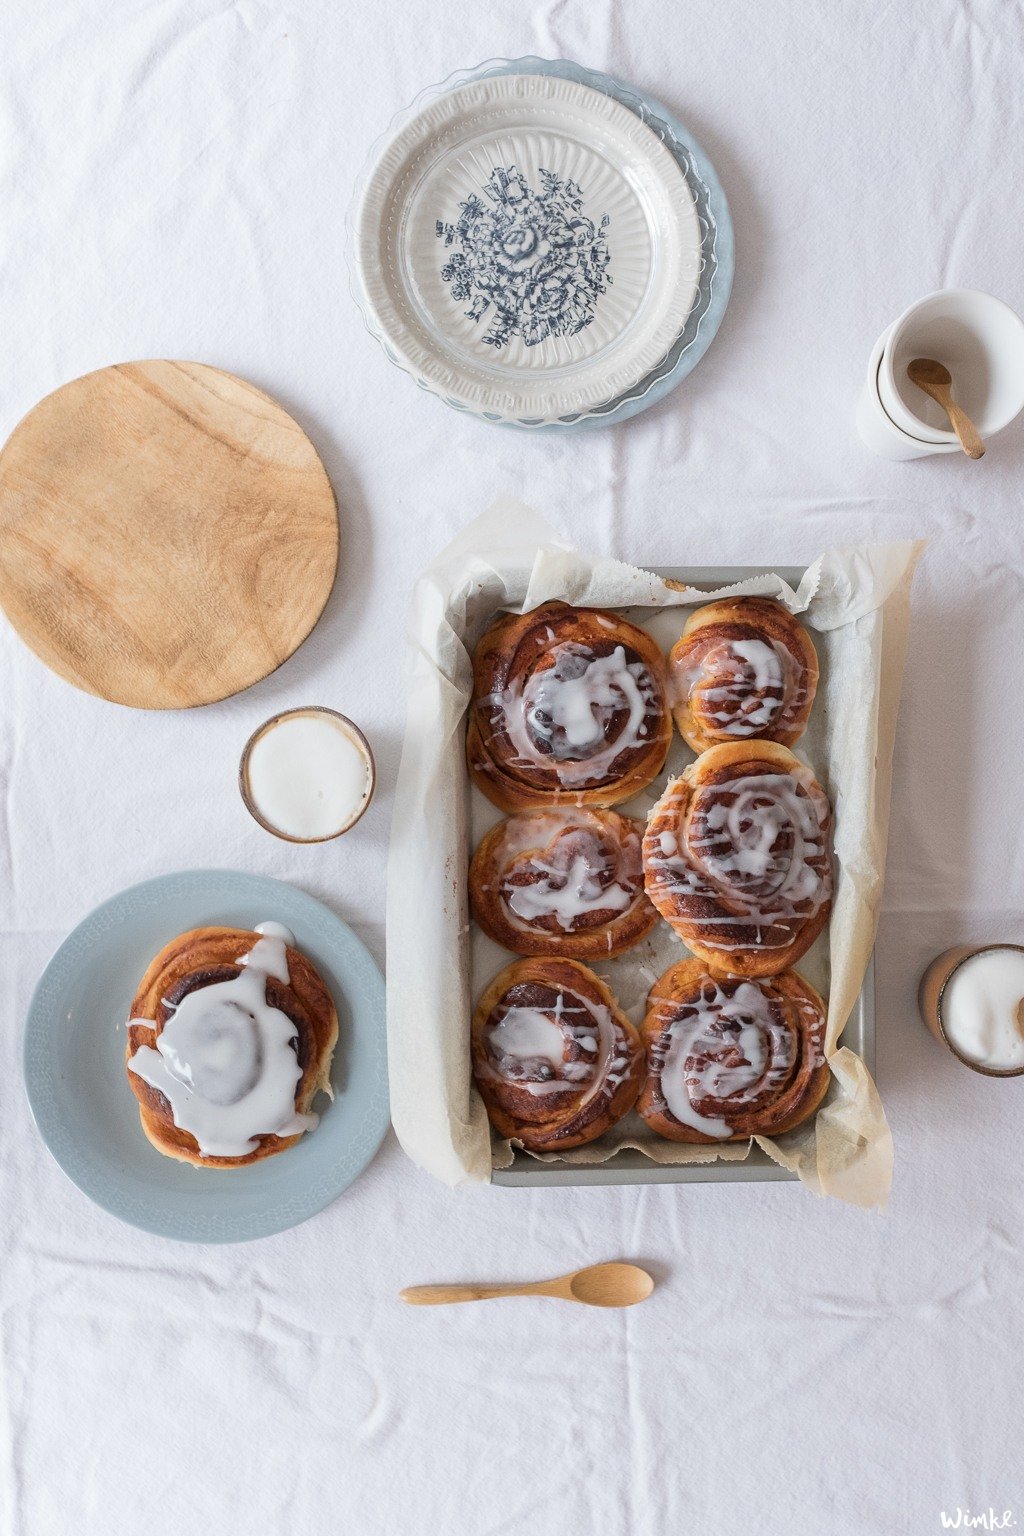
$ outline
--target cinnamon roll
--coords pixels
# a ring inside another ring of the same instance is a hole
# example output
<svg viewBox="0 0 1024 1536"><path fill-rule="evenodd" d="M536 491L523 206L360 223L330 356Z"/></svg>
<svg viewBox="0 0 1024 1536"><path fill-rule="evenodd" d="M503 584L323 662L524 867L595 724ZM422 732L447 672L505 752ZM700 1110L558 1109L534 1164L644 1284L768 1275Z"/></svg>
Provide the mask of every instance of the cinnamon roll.
<svg viewBox="0 0 1024 1536"><path fill-rule="evenodd" d="M764 597L736 597L713 602L691 614L669 657L669 692L675 720L682 737L698 754L716 743L757 738L792 746L804 732L814 699L819 672L816 650L806 630L780 602Z"/></svg>
<svg viewBox="0 0 1024 1536"><path fill-rule="evenodd" d="M613 614L552 601L526 614L501 616L481 638L474 657L474 685L466 744L470 772L484 795L505 811L560 804L612 806L631 797L649 784L662 769L671 739L671 720L666 704L663 657L657 645L644 631Z"/></svg>
<svg viewBox="0 0 1024 1536"><path fill-rule="evenodd" d="M330 1093L330 1068L338 1033L338 1019L331 996L312 963L295 947L292 935L279 924L267 922L251 932L229 928L201 928L179 935L156 956L141 982L131 1008L125 1061L129 1085L139 1102L142 1129L150 1141L162 1154L203 1167L233 1168L281 1153L318 1123L309 1106L320 1091Z"/></svg>
<svg viewBox="0 0 1024 1536"><path fill-rule="evenodd" d="M619 954L647 935L659 919L644 890L641 854L642 824L608 810L580 809L523 812L498 823L481 841L470 866L470 897L473 916L484 931L499 944L521 955L560 955L581 960Z"/></svg>
<svg viewBox="0 0 1024 1536"><path fill-rule="evenodd" d="M496 1131L535 1152L570 1149L598 1138L635 1104L643 1069L643 1053L636 1030L618 1007L608 987L587 967L569 959L536 958L516 961L499 974L480 998L472 1022L472 1054L474 1078Z"/></svg>
<svg viewBox="0 0 1024 1536"><path fill-rule="evenodd" d="M651 900L695 955L716 971L754 977L777 975L803 955L823 928L831 908L832 872L829 841L831 813L827 798L810 769L779 743L759 742L717 745L704 753L670 784L649 816L643 849L646 888Z"/></svg>
<svg viewBox="0 0 1024 1536"><path fill-rule="evenodd" d="M825 1005L813 987L792 970L763 981L712 975L701 961L691 960L672 966L652 987L642 1031L647 1054L646 1075L636 1108L652 1127L669 1140L694 1143L745 1140L755 1135L778 1135L799 1125L818 1108L827 1090L830 1073L824 1057Z"/></svg>

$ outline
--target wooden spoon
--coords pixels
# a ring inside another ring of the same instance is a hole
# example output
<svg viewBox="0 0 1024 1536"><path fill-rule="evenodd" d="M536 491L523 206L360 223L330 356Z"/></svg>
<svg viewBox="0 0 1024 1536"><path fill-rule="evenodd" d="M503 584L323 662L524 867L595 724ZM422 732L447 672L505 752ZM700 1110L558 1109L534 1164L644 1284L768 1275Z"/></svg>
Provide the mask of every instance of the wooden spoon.
<svg viewBox="0 0 1024 1536"><path fill-rule="evenodd" d="M942 364L932 359L920 358L910 361L907 370L909 378L944 409L966 455L973 459L979 459L987 450L977 430L967 415L951 398L952 379L949 370Z"/></svg>
<svg viewBox="0 0 1024 1536"><path fill-rule="evenodd" d="M532 1283L489 1286L481 1285L430 1285L409 1287L399 1293L403 1301L416 1305L441 1304L509 1296L548 1296L603 1307L622 1307L642 1302L653 1292L653 1278L640 1267L625 1263L606 1263L589 1267L552 1280Z"/></svg>

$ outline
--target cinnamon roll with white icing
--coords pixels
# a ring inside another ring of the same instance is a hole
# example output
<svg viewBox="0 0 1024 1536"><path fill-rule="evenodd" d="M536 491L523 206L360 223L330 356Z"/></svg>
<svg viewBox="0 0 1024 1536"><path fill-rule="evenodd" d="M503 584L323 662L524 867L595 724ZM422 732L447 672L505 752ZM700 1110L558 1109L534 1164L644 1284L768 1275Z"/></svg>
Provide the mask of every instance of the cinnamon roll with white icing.
<svg viewBox="0 0 1024 1536"><path fill-rule="evenodd" d="M650 635L614 614L553 601L522 615L503 615L490 626L477 646L467 742L468 765L476 784L493 803L506 811L561 804L610 806L630 798L648 785L662 769L671 739L671 720L666 703L664 658Z"/></svg>
<svg viewBox="0 0 1024 1536"><path fill-rule="evenodd" d="M646 1076L636 1108L652 1127L669 1140L700 1144L744 1140L756 1135L778 1135L797 1126L817 1110L827 1090L830 1074L824 1055L826 1005L813 987L794 971L763 980L712 975L701 961L691 960L672 966L652 987L642 1032L647 1054Z"/></svg>
<svg viewBox="0 0 1024 1536"><path fill-rule="evenodd" d="M125 1062L129 1083L139 1103L142 1130L159 1152L199 1167L235 1168L284 1152L318 1123L311 1104L320 1091L330 1094L330 1073L339 1022L332 998L312 962L296 948L290 931L270 921L253 932L216 926L192 930L173 939L154 959L140 983L130 1012Z"/></svg>
<svg viewBox="0 0 1024 1536"><path fill-rule="evenodd" d="M698 753L717 743L759 738L792 747L805 730L814 699L819 673L817 653L808 633L783 604L771 598L743 596L715 601L692 613L668 658L669 690L675 720L682 737Z"/></svg>
<svg viewBox="0 0 1024 1536"><path fill-rule="evenodd" d="M713 746L671 782L649 817L643 848L646 890L655 906L696 956L718 972L754 977L773 976L791 966L809 948L828 920L832 898L831 811L827 798L810 769L780 744L759 741Z"/></svg>
<svg viewBox="0 0 1024 1536"><path fill-rule="evenodd" d="M644 890L641 850L643 824L608 810L580 808L523 812L499 822L481 841L470 865L470 897L473 916L482 929L499 944L521 955L558 955L579 960L617 955L644 939L659 919Z"/></svg>
<svg viewBox="0 0 1024 1536"><path fill-rule="evenodd" d="M534 1151L559 1151L588 1143L600 1136L635 1104L642 1076L644 1056L636 1030L618 1007L608 987L587 967L569 959L536 958L516 961L497 976L479 1000L472 1023L472 1057L474 1077L493 1125L503 1135Z"/></svg>

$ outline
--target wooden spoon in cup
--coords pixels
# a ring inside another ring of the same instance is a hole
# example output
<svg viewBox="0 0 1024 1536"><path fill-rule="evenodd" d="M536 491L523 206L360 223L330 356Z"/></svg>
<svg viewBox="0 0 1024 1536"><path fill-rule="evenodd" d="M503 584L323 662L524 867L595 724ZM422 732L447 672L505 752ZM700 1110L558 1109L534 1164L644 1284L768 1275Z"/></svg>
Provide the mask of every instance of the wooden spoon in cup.
<svg viewBox="0 0 1024 1536"><path fill-rule="evenodd" d="M951 398L952 379L949 370L942 364L932 359L918 358L909 363L907 373L912 382L937 402L945 411L966 455L973 459L979 459L987 450L977 430L967 415Z"/></svg>
<svg viewBox="0 0 1024 1536"><path fill-rule="evenodd" d="M552 1280L532 1283L489 1286L481 1285L430 1285L409 1287L399 1293L403 1301L416 1305L439 1304L511 1296L547 1296L602 1307L619 1307L632 1305L647 1299L653 1291L654 1281L646 1271L632 1264L607 1263L586 1268Z"/></svg>

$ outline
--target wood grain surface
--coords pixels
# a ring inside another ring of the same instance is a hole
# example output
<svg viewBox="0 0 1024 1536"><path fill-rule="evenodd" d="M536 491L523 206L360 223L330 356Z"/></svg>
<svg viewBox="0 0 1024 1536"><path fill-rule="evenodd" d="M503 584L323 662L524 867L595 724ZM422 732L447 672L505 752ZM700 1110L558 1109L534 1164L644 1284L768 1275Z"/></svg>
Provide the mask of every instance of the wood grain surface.
<svg viewBox="0 0 1024 1536"><path fill-rule="evenodd" d="M48 666L78 687L118 703L145 708L177 708L221 700L267 676L294 652L316 624L333 586L338 560L338 514L331 484L309 438L278 404L242 379L199 363L148 361L109 367L75 380L44 399L20 422L0 455L0 604L22 638Z"/></svg>

